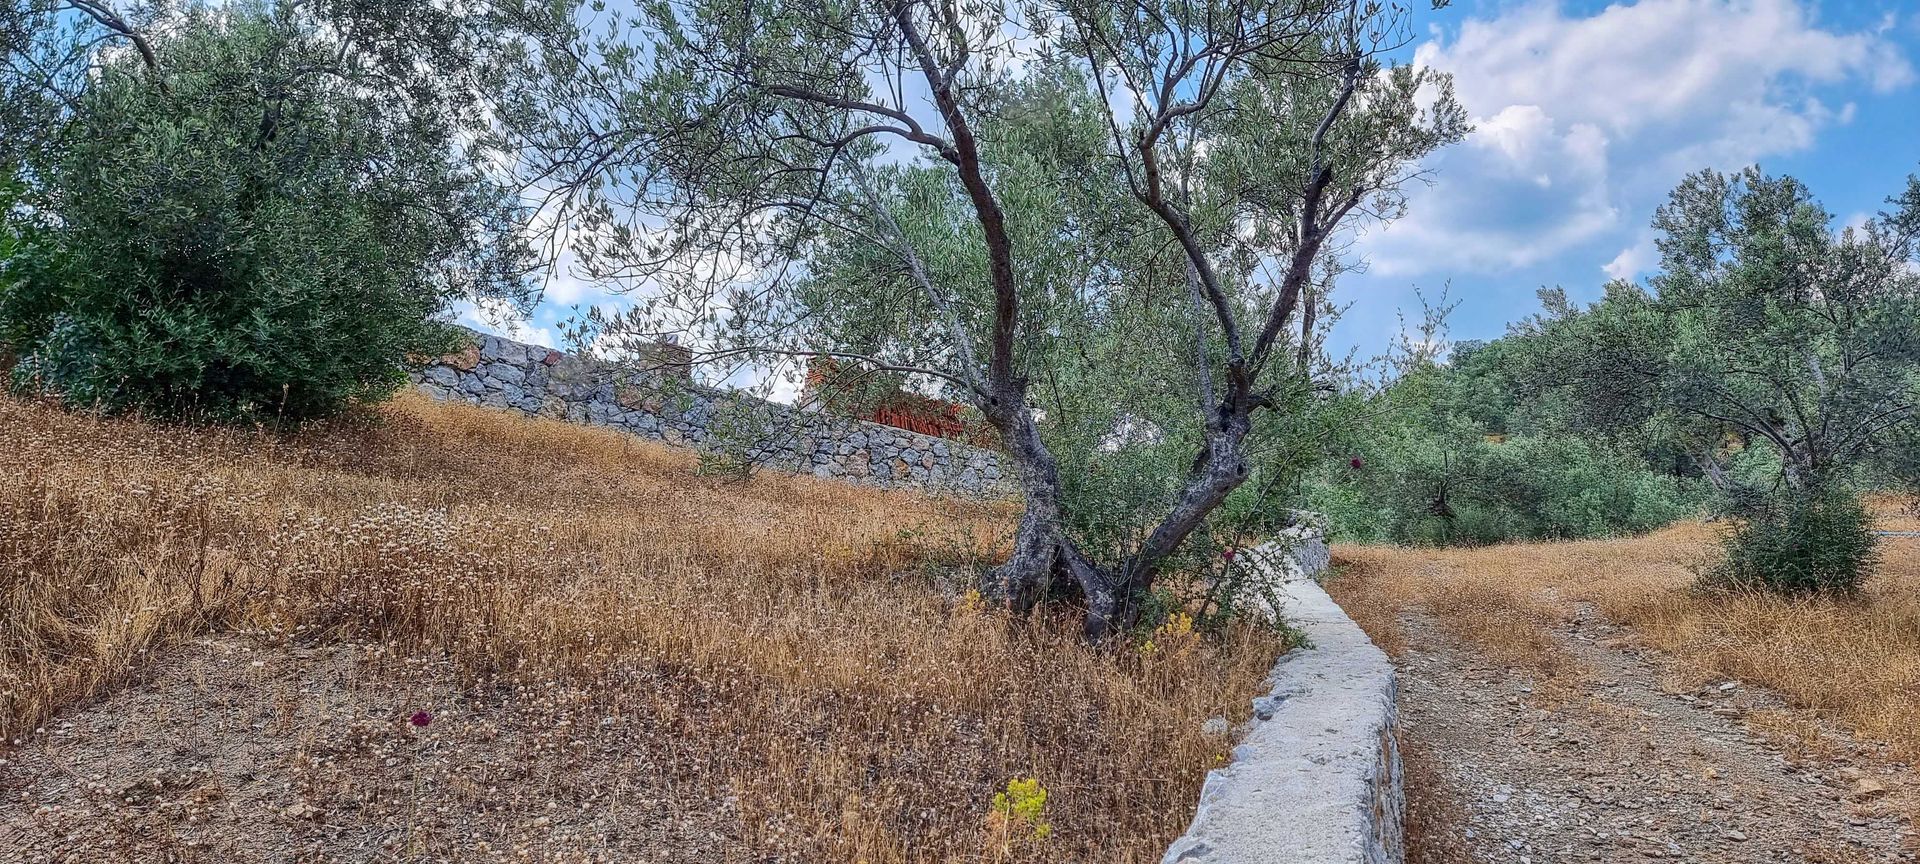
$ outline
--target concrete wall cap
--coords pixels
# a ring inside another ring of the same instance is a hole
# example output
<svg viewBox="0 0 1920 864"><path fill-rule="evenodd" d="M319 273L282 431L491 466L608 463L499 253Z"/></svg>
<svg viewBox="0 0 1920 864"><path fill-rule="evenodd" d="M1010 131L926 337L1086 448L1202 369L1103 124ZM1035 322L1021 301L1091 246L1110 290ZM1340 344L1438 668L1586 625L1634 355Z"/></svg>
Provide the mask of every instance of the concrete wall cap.
<svg viewBox="0 0 1920 864"><path fill-rule="evenodd" d="M1398 864L1403 860L1402 821L1405 808L1397 743L1396 679L1391 662L1313 579L1325 568L1326 543L1316 533L1255 549L1251 565L1264 569L1275 604L1265 609L1302 633L1306 643L1280 658L1270 675L1271 690L1255 702L1255 717L1228 765L1208 773L1191 828L1168 849L1162 864ZM1309 571L1301 562L1316 562Z"/></svg>

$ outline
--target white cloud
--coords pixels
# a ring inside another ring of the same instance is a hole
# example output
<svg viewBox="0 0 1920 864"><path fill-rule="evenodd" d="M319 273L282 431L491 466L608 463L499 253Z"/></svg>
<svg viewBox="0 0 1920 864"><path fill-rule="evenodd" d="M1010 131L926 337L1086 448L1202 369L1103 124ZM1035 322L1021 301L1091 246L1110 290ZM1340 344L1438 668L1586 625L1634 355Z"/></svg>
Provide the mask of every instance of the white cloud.
<svg viewBox="0 0 1920 864"><path fill-rule="evenodd" d="M457 301L452 304L456 322L478 330L524 343L552 348L561 347L563 341L555 331L547 327L536 326L509 301L486 298L481 298L476 301Z"/></svg>
<svg viewBox="0 0 1920 864"><path fill-rule="evenodd" d="M1649 232L1644 232L1633 244L1623 249L1600 269L1612 280L1631 280L1643 273L1649 271L1657 259L1658 254L1653 235Z"/></svg>
<svg viewBox="0 0 1920 864"><path fill-rule="evenodd" d="M594 286L572 274L572 268L570 262L571 252L550 268L540 286L542 301L564 307L578 304L585 300L606 296Z"/></svg>
<svg viewBox="0 0 1920 864"><path fill-rule="evenodd" d="M1617 237L1626 248L1604 268L1611 274L1644 268L1650 247L1623 234L1644 227L1654 205L1684 174L1706 167L1728 169L1811 147L1823 128L1852 119L1852 103L1831 107L1820 97L1826 88L1852 87L1884 92L1912 85L1915 69L1877 30L1853 33L1823 29L1806 8L1791 0L1644 0L1634 5L1612 5L1589 17L1571 16L1546 1L1508 9L1492 19L1467 20L1452 36L1439 33L1416 50L1414 62L1450 72L1477 129L1467 141L1434 157L1435 185L1414 192L1408 217L1363 240L1376 272L1399 275L1443 270L1490 273L1540 262L1582 244Z"/></svg>

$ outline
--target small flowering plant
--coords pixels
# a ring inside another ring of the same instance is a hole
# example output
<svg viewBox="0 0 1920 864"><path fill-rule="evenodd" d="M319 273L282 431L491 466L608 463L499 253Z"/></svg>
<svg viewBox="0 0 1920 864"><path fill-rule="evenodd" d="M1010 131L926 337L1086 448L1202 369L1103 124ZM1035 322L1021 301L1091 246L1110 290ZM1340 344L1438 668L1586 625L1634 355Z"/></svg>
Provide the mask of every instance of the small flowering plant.
<svg viewBox="0 0 1920 864"><path fill-rule="evenodd" d="M1198 635L1195 629L1195 620L1191 614L1183 611L1177 611L1168 615L1141 645L1139 649L1142 656L1152 656L1168 650L1180 655L1198 643Z"/></svg>
<svg viewBox="0 0 1920 864"><path fill-rule="evenodd" d="M408 717L408 721L409 725L415 728L425 728L433 721L433 715L427 711L423 710L418 710Z"/></svg>
<svg viewBox="0 0 1920 864"><path fill-rule="evenodd" d="M1051 834L1051 826L1045 817L1044 810L1048 793L1036 777L1010 779L1004 791L994 795L988 824L1003 838L1003 846L1010 846L1018 834L1021 838L1037 842L1046 840Z"/></svg>

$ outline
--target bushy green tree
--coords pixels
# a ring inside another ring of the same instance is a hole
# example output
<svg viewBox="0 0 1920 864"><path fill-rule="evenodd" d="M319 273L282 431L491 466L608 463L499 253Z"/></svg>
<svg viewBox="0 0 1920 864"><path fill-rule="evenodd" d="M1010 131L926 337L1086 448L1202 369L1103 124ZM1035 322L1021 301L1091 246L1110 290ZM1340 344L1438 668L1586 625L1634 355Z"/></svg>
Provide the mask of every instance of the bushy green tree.
<svg viewBox="0 0 1920 864"><path fill-rule="evenodd" d="M406 355L445 349L452 334L435 320L452 298L476 295L515 297L522 292L527 247L515 238L521 209L464 144L478 126L479 77L474 40L502 38L499 23L445 12L432 3L305 5L240 2L153 12L153 31L139 34L125 22L51 33L110 46L82 56L94 67L59 95L65 107L20 160L26 189L9 218L30 223L45 240L41 260L20 268L0 297L0 341L14 346L16 385L48 389L73 404L183 418L228 421L298 420L333 413L349 403L382 397L402 383ZM49 28L60 4L38 4Z"/></svg>
<svg viewBox="0 0 1920 864"><path fill-rule="evenodd" d="M1920 413L1920 240L1920 179L1913 179L1890 211L1860 227L1834 232L1829 215L1799 182L1750 169L1734 175L1705 171L1684 180L1656 217L1662 270L1644 285L1613 282L1600 302L1582 310L1548 294L1548 311L1522 329L1543 348L1530 375L1546 390L1565 393L1583 427L1611 435L1644 433L1687 446L1697 462L1727 490L1736 514L1749 520L1729 537L1727 571L1742 581L1791 590L1846 590L1865 577L1873 535L1857 504L1862 469L1907 441ZM1773 466L1769 484L1737 489L1724 463L1734 454Z"/></svg>
<svg viewBox="0 0 1920 864"><path fill-rule="evenodd" d="M1306 480L1304 493L1309 506L1327 513L1337 534L1358 541L1446 545L1478 545L1514 540L1569 539L1625 535L1647 531L1699 511L1704 502L1700 482L1659 471L1629 448L1571 433L1514 396L1512 356L1529 348L1511 338L1456 346L1448 363L1416 363L1375 394L1355 394L1367 422L1352 425L1325 462Z"/></svg>
<svg viewBox="0 0 1920 864"><path fill-rule="evenodd" d="M1725 560L1710 572L1711 578L1726 584L1796 593L1845 593L1853 591L1878 560L1872 516L1856 494L1825 486L1796 497L1769 494L1741 509L1742 520L1725 537Z"/></svg>
<svg viewBox="0 0 1920 864"><path fill-rule="evenodd" d="M1058 530L1078 550L1130 549L1143 542L1177 500L1194 461L1194 441L1203 436L1208 396L1205 353L1224 350L1209 330L1208 312L1185 271L1183 251L1157 234L1153 217L1127 195L1123 168L1105 155L1109 136L1088 81L1070 66L1040 68L996 91L977 128L983 146L996 154L1001 189L1018 204L1007 231L1030 287L1022 308L1029 321L1024 347L1039 373L1029 393L1038 433L1056 461L1061 502ZM1287 368L1271 371L1273 408L1246 438L1247 480L1229 492L1166 563L1177 572L1229 576L1234 549L1287 523L1300 472L1320 453L1318 438L1338 419L1340 403L1313 386L1336 375L1317 347L1332 319L1324 280L1314 286L1315 322L1306 328L1307 352L1294 351ZM890 250L851 234L833 236L809 257L809 276L797 294L806 309L834 311L817 319L824 341L864 355L884 354L910 347L898 334L922 332L940 316ZM909 240L932 280L963 286L978 282L967 229L972 215L963 193L935 166L880 166L867 179L881 198L901 202L889 213L890 227ZM1221 592L1196 605L1202 625L1231 616L1233 597ZM928 353L914 362L938 362L935 337L917 341ZM1050 589L1069 596L1080 589L1073 580L1055 580ZM965 400L966 393L949 387L946 395Z"/></svg>

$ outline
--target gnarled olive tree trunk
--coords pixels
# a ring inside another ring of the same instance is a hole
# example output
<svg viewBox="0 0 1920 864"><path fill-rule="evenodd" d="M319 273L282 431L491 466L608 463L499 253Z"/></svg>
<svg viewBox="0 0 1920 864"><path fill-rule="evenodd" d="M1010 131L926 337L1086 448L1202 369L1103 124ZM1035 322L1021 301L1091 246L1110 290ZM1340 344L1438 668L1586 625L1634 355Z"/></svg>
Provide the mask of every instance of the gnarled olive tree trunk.
<svg viewBox="0 0 1920 864"><path fill-rule="evenodd" d="M1250 476L1243 443L1251 429L1252 403L1242 398L1219 406L1181 492L1154 530L1134 550L1093 550L1095 554L1125 554L1114 567L1104 567L1076 545L1063 529L1062 517L1069 503L1062 500L1057 464L1022 401L1016 415L1004 418L1008 449L1020 471L1026 506L1016 531L1012 553L1006 561L987 575L986 592L1018 611L1027 611L1046 597L1054 573L1065 572L1080 589L1084 604L1086 637L1097 641L1135 627L1144 603L1167 561L1209 515Z"/></svg>
<svg viewBox="0 0 1920 864"><path fill-rule="evenodd" d="M987 573L982 587L983 593L1021 613L1032 609L1046 596L1055 567L1061 518L1061 487L1057 462L1041 438L1036 421L1018 387L1009 387L993 404L988 416L1000 433L1017 468L1024 505L1015 533L1012 550L1007 560Z"/></svg>

